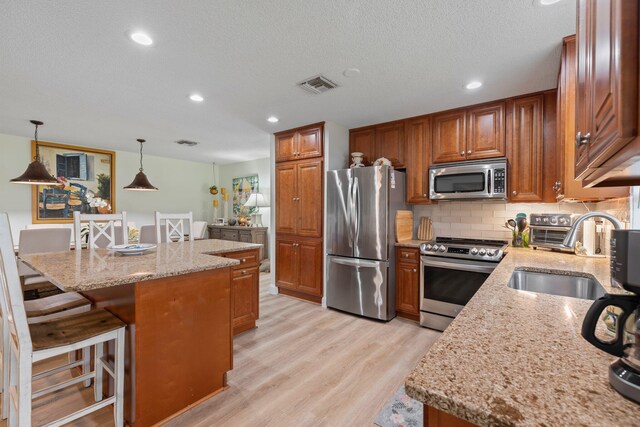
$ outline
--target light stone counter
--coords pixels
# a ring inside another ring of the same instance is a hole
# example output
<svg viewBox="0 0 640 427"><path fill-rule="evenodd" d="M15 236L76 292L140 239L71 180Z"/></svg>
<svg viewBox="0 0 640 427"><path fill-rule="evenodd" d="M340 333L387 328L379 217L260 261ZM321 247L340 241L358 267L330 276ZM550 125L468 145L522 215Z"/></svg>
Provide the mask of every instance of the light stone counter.
<svg viewBox="0 0 640 427"><path fill-rule="evenodd" d="M406 393L421 402L481 426L631 426L640 424L640 406L624 398L612 389L608 380L608 366L615 358L589 344L580 334L582 321L592 301L509 289L507 284L515 268L529 268L541 271L566 271L595 276L607 292L620 293L624 291L610 288L609 259L595 259L543 251L510 248L508 254L454 321L440 337L406 380Z"/></svg>
<svg viewBox="0 0 640 427"><path fill-rule="evenodd" d="M395 243L396 248L397 247L404 247L419 248L420 244L426 242L422 240L406 240L408 241L404 241Z"/></svg>
<svg viewBox="0 0 640 427"><path fill-rule="evenodd" d="M85 291L172 276L226 267L238 264L238 260L213 255L236 251L261 248L261 244L244 243L210 239L182 242L164 243L142 255L122 256L106 249L86 250L24 255L19 258L29 266L42 274L50 281L64 291Z"/></svg>

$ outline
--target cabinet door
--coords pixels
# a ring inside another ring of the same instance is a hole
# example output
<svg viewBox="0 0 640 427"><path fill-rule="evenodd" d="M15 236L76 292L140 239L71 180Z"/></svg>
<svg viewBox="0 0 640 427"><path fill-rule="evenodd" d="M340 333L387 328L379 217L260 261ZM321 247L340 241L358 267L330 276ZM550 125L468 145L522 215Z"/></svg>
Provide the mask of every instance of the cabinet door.
<svg viewBox="0 0 640 427"><path fill-rule="evenodd" d="M397 311L413 315L419 315L419 265L415 263L410 263L400 262L397 264L396 275L396 307Z"/></svg>
<svg viewBox="0 0 640 427"><path fill-rule="evenodd" d="M363 152L363 162L366 166L370 166L375 159L375 155L374 151L375 145L375 132L374 128L368 128L350 132L349 153L350 154L354 152ZM348 161L352 161L350 157Z"/></svg>
<svg viewBox="0 0 640 427"><path fill-rule="evenodd" d="M430 203L429 194L428 170L430 162L431 153L430 134L430 116L408 120L406 127L407 136L406 147L406 179L407 203Z"/></svg>
<svg viewBox="0 0 640 427"><path fill-rule="evenodd" d="M469 109L467 115L467 133L466 156L467 160L500 157L506 156L505 143L505 127L504 123L505 107L505 102L500 102L492 104L485 105Z"/></svg>
<svg viewBox="0 0 640 427"><path fill-rule="evenodd" d="M296 159L297 148L296 147L296 132L289 132L284 134L279 134L275 136L275 158L276 162Z"/></svg>
<svg viewBox="0 0 640 427"><path fill-rule="evenodd" d="M234 329L239 329L245 325L252 325L258 318L259 273L258 267L250 267L252 268L240 269L233 271L232 286L232 321Z"/></svg>
<svg viewBox="0 0 640 427"><path fill-rule="evenodd" d="M323 126L319 126L299 131L297 138L297 158L303 158L318 157L322 156L323 148Z"/></svg>
<svg viewBox="0 0 640 427"><path fill-rule="evenodd" d="M276 286L294 290L297 288L298 277L298 266L299 262L297 245L295 241L287 239L277 239L276 244Z"/></svg>
<svg viewBox="0 0 640 427"><path fill-rule="evenodd" d="M375 154L377 158L384 157L390 160L392 164L395 168L403 168L405 164L404 147L405 143L404 136L404 122L397 122L378 126L375 128L376 145Z"/></svg>
<svg viewBox="0 0 640 427"><path fill-rule="evenodd" d="M432 118L432 133L433 155L433 163L439 163L466 160L466 113L463 109L454 111L435 115Z"/></svg>
<svg viewBox="0 0 640 427"><path fill-rule="evenodd" d="M323 292L322 286L323 282L323 253L322 240L312 241L297 241L297 250L299 254L298 258L300 263L298 267L299 275L297 290L311 295L322 296Z"/></svg>
<svg viewBox="0 0 640 427"><path fill-rule="evenodd" d="M298 214L297 206L298 206L296 189L297 171L297 167L295 164L287 163L277 165L275 177L276 185L276 232L289 233L295 233Z"/></svg>
<svg viewBox="0 0 640 427"><path fill-rule="evenodd" d="M509 181L510 200L514 202L531 202L542 201L543 165L543 94L527 97L517 98L509 101L507 117L507 139L509 167L508 171Z"/></svg>
<svg viewBox="0 0 640 427"><path fill-rule="evenodd" d="M296 201L297 221L296 234L301 236L316 237L322 237L323 221L323 162L320 160L314 160L297 163L297 192Z"/></svg>
<svg viewBox="0 0 640 427"><path fill-rule="evenodd" d="M590 94L591 87L589 83L590 75L590 54L588 40L587 36L590 30L591 13L590 0L582 0L578 1L577 44L576 80L575 115L575 132L572 139L576 147L575 152L575 178L583 177L587 174L588 158L588 144L577 144L578 137L575 133L579 132L583 135L590 134L592 129L592 124L590 119L592 106Z"/></svg>

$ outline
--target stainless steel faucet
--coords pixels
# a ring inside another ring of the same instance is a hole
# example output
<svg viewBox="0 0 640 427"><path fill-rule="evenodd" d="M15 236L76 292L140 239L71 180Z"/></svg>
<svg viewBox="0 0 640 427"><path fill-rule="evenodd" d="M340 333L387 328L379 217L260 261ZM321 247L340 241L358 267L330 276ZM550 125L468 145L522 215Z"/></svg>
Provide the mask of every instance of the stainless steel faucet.
<svg viewBox="0 0 640 427"><path fill-rule="evenodd" d="M586 220L593 217L599 217L607 219L612 223L615 229L624 229L622 222L612 215L604 212L588 212L578 217L566 236L563 242L563 246L572 249L575 245L577 236L577 232L581 224Z"/></svg>

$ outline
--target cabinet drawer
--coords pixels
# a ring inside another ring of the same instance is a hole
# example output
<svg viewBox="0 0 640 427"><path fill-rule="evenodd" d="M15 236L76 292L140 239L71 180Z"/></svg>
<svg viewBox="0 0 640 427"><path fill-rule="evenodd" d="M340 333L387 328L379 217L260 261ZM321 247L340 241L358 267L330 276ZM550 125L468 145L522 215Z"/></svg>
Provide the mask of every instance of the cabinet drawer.
<svg viewBox="0 0 640 427"><path fill-rule="evenodd" d="M209 231L209 238L212 239L221 239L222 233L221 235L221 230L218 228L210 228Z"/></svg>
<svg viewBox="0 0 640 427"><path fill-rule="evenodd" d="M252 242L252 238L251 231L240 231L239 236L239 241L241 242L250 243Z"/></svg>
<svg viewBox="0 0 640 427"><path fill-rule="evenodd" d="M419 263L419 253L418 249L410 248L398 248L397 254L398 254L399 261L403 262L414 263Z"/></svg>
<svg viewBox="0 0 640 427"><path fill-rule="evenodd" d="M222 230L221 235L221 239L226 240L234 241L238 241L238 231L234 230Z"/></svg>
<svg viewBox="0 0 640 427"><path fill-rule="evenodd" d="M259 257L257 250L251 250L249 251L244 251L234 252L222 254L222 256L239 260L240 264L233 267L234 270L241 269L257 265L259 261L258 257Z"/></svg>

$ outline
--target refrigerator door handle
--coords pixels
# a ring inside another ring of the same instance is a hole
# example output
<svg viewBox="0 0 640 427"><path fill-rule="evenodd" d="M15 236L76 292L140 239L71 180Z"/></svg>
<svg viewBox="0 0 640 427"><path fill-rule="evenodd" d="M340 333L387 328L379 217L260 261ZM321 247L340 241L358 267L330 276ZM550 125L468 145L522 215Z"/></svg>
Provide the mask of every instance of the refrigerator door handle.
<svg viewBox="0 0 640 427"><path fill-rule="evenodd" d="M354 239L352 226L353 222L353 194L352 196L353 188L353 180L349 178L349 182L347 192L347 204L348 210L347 221L349 241L349 247L353 249L354 243Z"/></svg>
<svg viewBox="0 0 640 427"><path fill-rule="evenodd" d="M376 268L380 266L380 263L373 261L369 261L356 259L352 259L332 258L331 262L338 264L357 267L368 268Z"/></svg>
<svg viewBox="0 0 640 427"><path fill-rule="evenodd" d="M360 212L360 202L359 185L358 178L354 177L353 193L354 193L353 197L354 221L353 219L354 224L353 225L354 243L358 244L357 243L359 236Z"/></svg>

